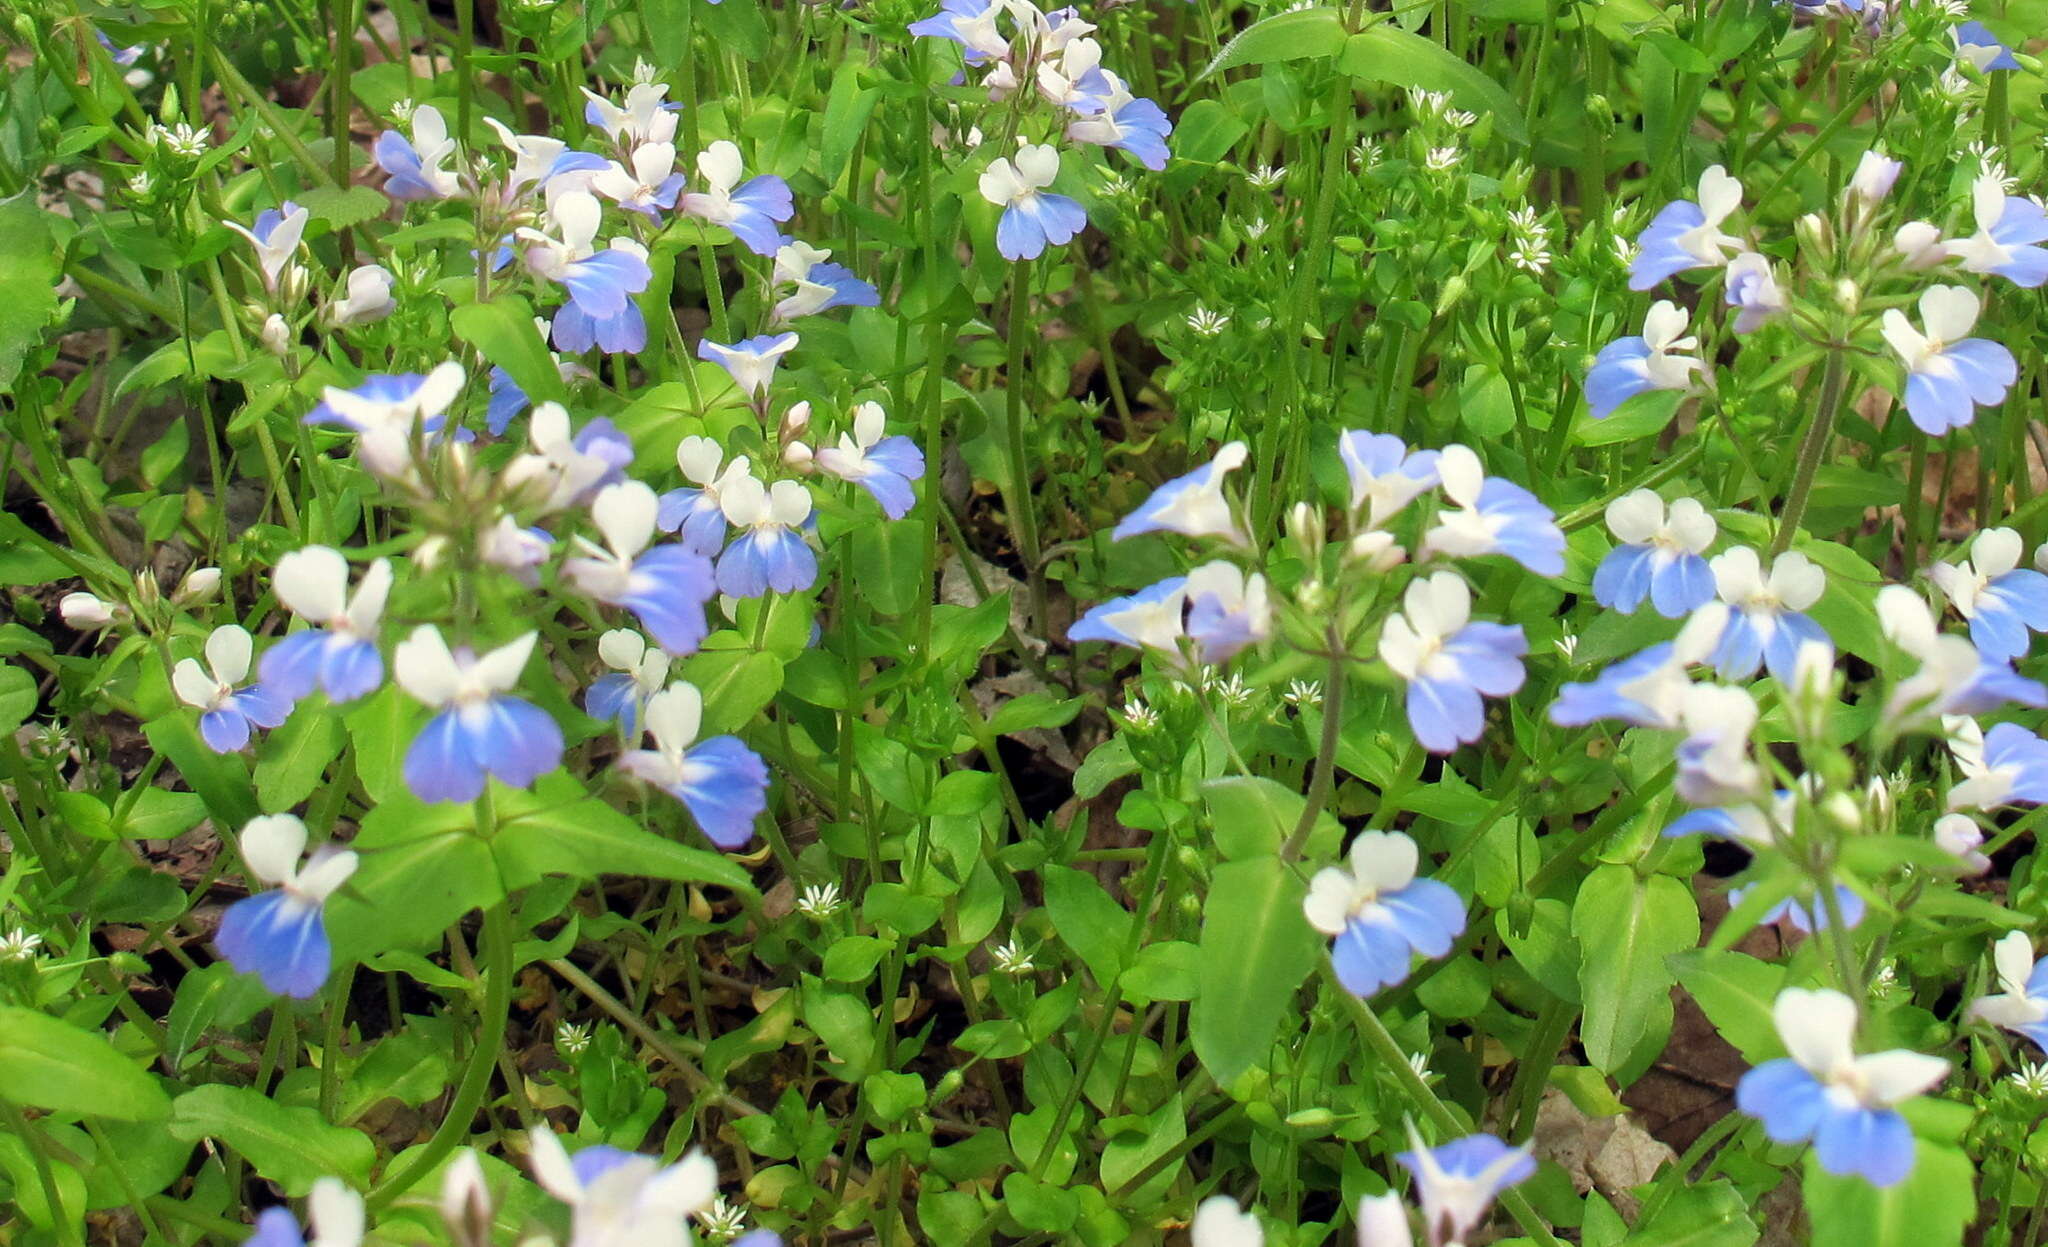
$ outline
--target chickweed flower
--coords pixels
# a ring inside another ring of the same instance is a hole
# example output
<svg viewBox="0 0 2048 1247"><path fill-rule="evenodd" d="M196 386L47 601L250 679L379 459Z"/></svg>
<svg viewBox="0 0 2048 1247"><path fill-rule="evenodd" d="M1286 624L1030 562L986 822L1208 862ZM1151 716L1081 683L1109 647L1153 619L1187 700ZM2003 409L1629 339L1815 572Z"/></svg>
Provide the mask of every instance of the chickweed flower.
<svg viewBox="0 0 2048 1247"><path fill-rule="evenodd" d="M843 905L838 884L829 882L806 886L795 903L795 910L814 921L823 922L837 914Z"/></svg>

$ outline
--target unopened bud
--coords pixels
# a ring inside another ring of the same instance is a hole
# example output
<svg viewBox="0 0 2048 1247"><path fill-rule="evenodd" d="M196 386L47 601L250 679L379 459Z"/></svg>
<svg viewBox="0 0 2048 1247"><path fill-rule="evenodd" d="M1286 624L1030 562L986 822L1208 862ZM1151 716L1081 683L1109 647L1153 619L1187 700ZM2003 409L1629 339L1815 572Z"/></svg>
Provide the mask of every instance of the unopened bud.
<svg viewBox="0 0 2048 1247"><path fill-rule="evenodd" d="M1389 533L1377 530L1360 534L1352 540L1347 550L1348 560L1373 572L1385 572L1399 565L1405 560L1406 552Z"/></svg>
<svg viewBox="0 0 2048 1247"><path fill-rule="evenodd" d="M222 578L222 571L217 567L207 566L193 569L184 577L173 599L179 604L192 604L210 600L218 591Z"/></svg>
<svg viewBox="0 0 2048 1247"><path fill-rule="evenodd" d="M1307 502L1298 502L1287 514L1287 533L1304 560L1312 565L1319 559L1326 537L1324 518L1320 507Z"/></svg>
<svg viewBox="0 0 2048 1247"><path fill-rule="evenodd" d="M1887 197L1902 170L1902 162L1888 157L1875 149L1863 154L1849 184L1850 193L1872 205Z"/></svg>
<svg viewBox="0 0 2048 1247"><path fill-rule="evenodd" d="M1809 212L1795 222L1794 232L1800 246L1821 256L1832 250L1832 232L1828 223L1822 215L1816 212Z"/></svg>
<svg viewBox="0 0 2048 1247"><path fill-rule="evenodd" d="M809 426L811 415L811 405L807 399L793 404L784 414L780 429L780 440L787 442L801 437Z"/></svg>
<svg viewBox="0 0 2048 1247"><path fill-rule="evenodd" d="M807 474L813 470L814 450L804 441L790 441L785 445L781 455L781 460L784 465L794 471Z"/></svg>
<svg viewBox="0 0 2048 1247"><path fill-rule="evenodd" d="M1901 226L1894 236L1893 245L1895 250L1910 268L1918 270L1934 266L1948 259L1948 251L1937 226L1925 221L1913 221Z"/></svg>
<svg viewBox="0 0 2048 1247"><path fill-rule="evenodd" d="M489 1247L494 1216L494 1201L474 1149L462 1148L445 1170L440 1197L440 1211L453 1243L461 1247Z"/></svg>
<svg viewBox="0 0 2048 1247"><path fill-rule="evenodd" d="M943 1103L959 1092L964 1084L964 1074L960 1069L954 1068L947 1071L934 1086L927 1100L928 1105L935 1106Z"/></svg>
<svg viewBox="0 0 2048 1247"><path fill-rule="evenodd" d="M1834 293L1838 304L1843 310L1853 312L1860 302L1861 292L1859 285L1852 279L1844 276L1835 282Z"/></svg>
<svg viewBox="0 0 2048 1247"><path fill-rule="evenodd" d="M118 608L89 592L79 591L67 594L59 601L59 612L64 621L73 628L82 629L104 627L113 621Z"/></svg>
<svg viewBox="0 0 2048 1247"><path fill-rule="evenodd" d="M1451 276L1444 284L1436 303L1434 311L1435 316L1442 317L1465 297L1470 288L1470 282L1461 274Z"/></svg>
<svg viewBox="0 0 2048 1247"><path fill-rule="evenodd" d="M146 568L136 575L136 601L144 610L152 609L162 601L161 587L153 569Z"/></svg>
<svg viewBox="0 0 2048 1247"><path fill-rule="evenodd" d="M292 344L291 328L282 315L273 312L267 318L259 331L258 338L263 348L270 353L281 357L288 353Z"/></svg>

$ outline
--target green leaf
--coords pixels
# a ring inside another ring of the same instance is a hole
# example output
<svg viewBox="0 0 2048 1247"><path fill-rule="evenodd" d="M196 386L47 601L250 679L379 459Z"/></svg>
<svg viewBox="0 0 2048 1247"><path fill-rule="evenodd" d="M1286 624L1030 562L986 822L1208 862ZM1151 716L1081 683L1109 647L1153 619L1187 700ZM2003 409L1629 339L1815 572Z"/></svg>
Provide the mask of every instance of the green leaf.
<svg viewBox="0 0 2048 1247"><path fill-rule="evenodd" d="M198 793L215 819L229 827L240 828L259 813L244 759L237 755L219 755L204 745L197 733L194 718L183 710L176 710L146 723L143 731L154 749L168 758L189 786Z"/></svg>
<svg viewBox="0 0 2048 1247"><path fill-rule="evenodd" d="M272 1000L271 994L255 976L238 974L229 963L219 961L186 975L179 984L167 1023L168 1052L174 1068L182 1063L209 1028L237 1026L248 1021Z"/></svg>
<svg viewBox="0 0 2048 1247"><path fill-rule="evenodd" d="M1219 100L1203 99L1189 105L1175 121L1173 153L1174 160L1212 164L1224 158L1251 129L1246 123Z"/></svg>
<svg viewBox="0 0 2048 1247"><path fill-rule="evenodd" d="M38 703L37 681L27 671L12 664L0 665L0 730L10 734L20 727L34 711Z"/></svg>
<svg viewBox="0 0 2048 1247"><path fill-rule="evenodd" d="M407 796L382 803L366 817L353 847L361 853L361 864L346 886L327 903L326 916L337 963L394 948L423 948L438 944L444 929L470 911L497 902L507 891L489 845L471 831L468 807L425 806Z"/></svg>
<svg viewBox="0 0 2048 1247"><path fill-rule="evenodd" d="M902 615L911 612L929 592L923 582L923 530L914 524L875 524L856 529L849 535L851 566L857 569L855 584L859 595L876 611L885 615Z"/></svg>
<svg viewBox="0 0 2048 1247"><path fill-rule="evenodd" d="M65 1113L137 1121L159 1120L170 1111L170 1102L155 1080L118 1051L103 1033L90 1031L30 1009L0 1005L0 1095L16 1103Z"/></svg>
<svg viewBox="0 0 2048 1247"><path fill-rule="evenodd" d="M835 981L851 983L864 982L871 976L880 960L893 946L892 942L872 936L848 935L840 938L827 950L822 960L824 977Z"/></svg>
<svg viewBox="0 0 2048 1247"><path fill-rule="evenodd" d="M1630 866L1609 864L1596 868L1580 887L1572 912L1572 933L1581 946L1598 954L1585 957L1578 972L1585 1011L1579 1032L1590 1064L1610 1074L1626 1065L1642 1040L1669 1028L1673 1012L1668 993L1675 977L1667 965L1668 955L1695 947L1701 930L1695 901L1686 886L1666 875L1641 879Z"/></svg>
<svg viewBox="0 0 2048 1247"><path fill-rule="evenodd" d="M592 799L546 804L504 817L490 845L509 887L520 887L551 873L586 879L605 874L626 875L711 884L750 894L754 888L747 872L720 854L681 845L646 829L603 801ZM503 803L516 811L518 802Z"/></svg>
<svg viewBox="0 0 2048 1247"><path fill-rule="evenodd" d="M1278 1027L1322 951L1322 941L1303 915L1304 884L1274 856L1220 864L1214 872L1205 907L1200 939L1199 988L1191 1009L1190 1034L1197 1055L1216 1082L1225 1085L1269 1055Z"/></svg>
<svg viewBox="0 0 2048 1247"><path fill-rule="evenodd" d="M678 677L696 686L704 698L701 731L704 736L736 732L750 723L781 689L783 664L775 655L732 649L706 649L685 660Z"/></svg>
<svg viewBox="0 0 2048 1247"><path fill-rule="evenodd" d="M1772 1007L1786 977L1786 969L1731 950L1693 949L1668 958L1680 984L1692 996L1725 1040L1738 1049L1752 1066L1785 1054L1772 1019Z"/></svg>
<svg viewBox="0 0 2048 1247"><path fill-rule="evenodd" d="M294 197L295 202L306 209L313 218L327 222L331 232L339 232L380 216L390 205L390 201L384 194L369 186L353 185L346 187L316 187L299 192Z"/></svg>
<svg viewBox="0 0 2048 1247"><path fill-rule="evenodd" d="M374 802L382 802L401 792L403 757L409 744L411 723L416 716L416 704L393 682L343 715L354 750L355 772L364 790Z"/></svg>
<svg viewBox="0 0 2048 1247"><path fill-rule="evenodd" d="M818 154L820 179L828 187L836 186L881 95L877 88L863 85L860 79L865 57L855 57L843 62L835 71L826 99Z"/></svg>
<svg viewBox="0 0 2048 1247"><path fill-rule="evenodd" d="M1677 391L1659 390L1638 395L1627 400L1609 416L1597 420L1584 412L1572 432L1573 443L1585 447L1595 447L1635 441L1654 435L1668 425L1676 412L1681 396Z"/></svg>
<svg viewBox="0 0 2048 1247"><path fill-rule="evenodd" d="M1261 19L1230 40L1201 72L1198 81L1230 68L1331 55L1343 46L1344 30L1340 14L1333 8L1314 8L1278 14Z"/></svg>
<svg viewBox="0 0 2048 1247"><path fill-rule="evenodd" d="M1356 79L1447 93L1458 106L1492 119L1496 130L1518 142L1528 142L1528 128L1514 99L1495 80L1432 40L1384 23L1350 36L1338 57L1336 69ZM1327 14L1336 22L1335 9L1311 10Z"/></svg>
<svg viewBox="0 0 2048 1247"><path fill-rule="evenodd" d="M1907 1178L1889 1187L1878 1188L1861 1178L1830 1175L1820 1169L1815 1154L1807 1153L1803 1189L1812 1229L1811 1247L1959 1247L1978 1209L1974 1189L1975 1166L1964 1152L1917 1138L1913 1169Z"/></svg>
<svg viewBox="0 0 2048 1247"><path fill-rule="evenodd" d="M264 811L272 813L285 811L305 800L319 785L329 765L338 757L348 738L343 720L335 714L318 711L296 714L261 743L255 774L258 802Z"/></svg>
<svg viewBox="0 0 2048 1247"><path fill-rule="evenodd" d="M0 394L9 394L29 349L40 340L57 305L55 288L60 264L46 225L46 217L30 189L0 204Z"/></svg>
<svg viewBox="0 0 2048 1247"><path fill-rule="evenodd" d="M1058 936L1083 959L1100 985L1106 988L1121 974L1133 916L1105 892L1093 875L1067 867L1049 866L1041 869L1047 908Z"/></svg>
<svg viewBox="0 0 2048 1247"><path fill-rule="evenodd" d="M369 1137L357 1131L331 1125L314 1109L283 1106L253 1088L211 1083L183 1094L173 1103L169 1131L183 1140L216 1139L240 1153L258 1173L279 1183L293 1198L307 1194L318 1177L336 1176L360 1188L367 1180L377 1151Z"/></svg>
<svg viewBox="0 0 2048 1247"><path fill-rule="evenodd" d="M567 396L554 361L534 324L531 306L517 294L499 294L487 303L474 303L455 309L449 320L459 338L476 347L488 361L504 369L534 402L565 401Z"/></svg>
<svg viewBox="0 0 2048 1247"><path fill-rule="evenodd" d="M1201 785L1201 797L1209 815L1210 828L1218 851L1228 860L1239 860L1276 853L1299 820L1306 803L1300 793L1273 780L1254 776L1230 776L1207 781ZM1317 830L1334 839L1342 831L1332 816L1325 813L1318 819Z"/></svg>
<svg viewBox="0 0 2048 1247"><path fill-rule="evenodd" d="M1748 1210L1747 1202L1739 1191L1727 1181L1715 1181L1703 1185L1681 1187L1648 1223L1640 1225L1624 1240L1624 1247L1748 1247L1757 1241L1759 1231Z"/></svg>

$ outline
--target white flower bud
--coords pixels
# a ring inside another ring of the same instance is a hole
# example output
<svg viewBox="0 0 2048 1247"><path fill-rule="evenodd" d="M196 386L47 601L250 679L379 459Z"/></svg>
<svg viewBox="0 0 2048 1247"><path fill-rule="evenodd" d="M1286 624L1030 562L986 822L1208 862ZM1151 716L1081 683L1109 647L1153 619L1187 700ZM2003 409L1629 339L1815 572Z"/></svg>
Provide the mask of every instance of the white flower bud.
<svg viewBox="0 0 2048 1247"><path fill-rule="evenodd" d="M1355 536L1348 548L1347 556L1350 561L1363 565L1368 571L1385 572L1401 564L1406 558L1406 550L1396 543L1391 534L1381 531L1372 531Z"/></svg>
<svg viewBox="0 0 2048 1247"><path fill-rule="evenodd" d="M1964 814L1950 813L1935 821L1932 838L1941 849L1958 859L1966 874L1979 875L1988 871L1992 865L1990 859L1978 850L1984 839L1984 833L1975 820Z"/></svg>
<svg viewBox="0 0 2048 1247"><path fill-rule="evenodd" d="M79 591L66 594L59 602L60 615L69 626L80 630L106 626L114 620L116 608L89 592Z"/></svg>
<svg viewBox="0 0 2048 1247"><path fill-rule="evenodd" d="M807 399L792 405L786 412L781 423L780 438L786 442L803 436L809 426L811 415L811 405Z"/></svg>
<svg viewBox="0 0 2048 1247"><path fill-rule="evenodd" d="M785 445L781 455L781 460L784 465L794 471L809 474L813 469L814 452L808 444L802 441L790 441Z"/></svg>
<svg viewBox="0 0 2048 1247"><path fill-rule="evenodd" d="M217 567L208 566L196 568L187 573L173 599L180 604L190 604L210 600L218 591L222 578L222 571Z"/></svg>
<svg viewBox="0 0 2048 1247"><path fill-rule="evenodd" d="M279 357L287 354L292 344L292 337L290 326L280 314L272 313L264 322L259 332L259 341L265 350Z"/></svg>
<svg viewBox="0 0 2048 1247"><path fill-rule="evenodd" d="M1937 227L1927 221L1912 221L1901 227L1894 236L1893 247L1911 269L1924 269L1940 263L1950 257Z"/></svg>

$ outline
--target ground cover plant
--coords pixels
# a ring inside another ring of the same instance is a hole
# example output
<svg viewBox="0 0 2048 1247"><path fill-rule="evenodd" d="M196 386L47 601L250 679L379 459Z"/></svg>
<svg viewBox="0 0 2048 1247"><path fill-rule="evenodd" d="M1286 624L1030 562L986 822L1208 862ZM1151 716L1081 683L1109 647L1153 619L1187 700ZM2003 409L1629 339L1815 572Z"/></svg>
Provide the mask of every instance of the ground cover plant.
<svg viewBox="0 0 2048 1247"><path fill-rule="evenodd" d="M1085 1244L1939 1247L2048 1238L2048 894L2035 851L2048 776L2037 633L2048 632L2048 432L2041 415L2048 226L2038 0L1417 0L1401 3L635 0L12 0L0 104L0 585L0 1207L14 1244Z"/></svg>

